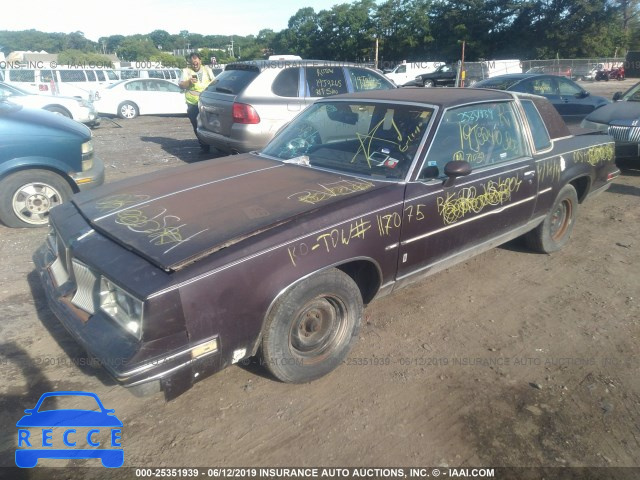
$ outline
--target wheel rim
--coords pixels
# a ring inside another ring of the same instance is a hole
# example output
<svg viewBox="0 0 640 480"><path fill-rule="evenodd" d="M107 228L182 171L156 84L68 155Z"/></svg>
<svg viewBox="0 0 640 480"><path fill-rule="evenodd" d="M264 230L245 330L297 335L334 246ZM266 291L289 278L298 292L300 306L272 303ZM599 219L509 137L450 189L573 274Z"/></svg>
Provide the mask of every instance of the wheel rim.
<svg viewBox="0 0 640 480"><path fill-rule="evenodd" d="M130 104L126 104L121 107L121 112L123 117L128 119L133 118L136 116L136 111L134 106Z"/></svg>
<svg viewBox="0 0 640 480"><path fill-rule="evenodd" d="M299 312L292 326L290 334L290 345L293 353L303 358L319 361L330 355L333 350L344 341L347 335L348 323L346 317L348 313L347 308L343 301L333 296L323 296L315 299L306 304Z"/></svg>
<svg viewBox="0 0 640 480"><path fill-rule="evenodd" d="M551 217L550 230L551 236L554 241L560 240L566 233L571 223L573 205L571 201L567 200L564 200L556 206Z"/></svg>
<svg viewBox="0 0 640 480"><path fill-rule="evenodd" d="M29 224L39 225L48 223L49 212L51 208L62 203L62 196L59 191L49 185L41 183L30 183L24 185L17 190L12 199L13 212L23 221Z"/></svg>

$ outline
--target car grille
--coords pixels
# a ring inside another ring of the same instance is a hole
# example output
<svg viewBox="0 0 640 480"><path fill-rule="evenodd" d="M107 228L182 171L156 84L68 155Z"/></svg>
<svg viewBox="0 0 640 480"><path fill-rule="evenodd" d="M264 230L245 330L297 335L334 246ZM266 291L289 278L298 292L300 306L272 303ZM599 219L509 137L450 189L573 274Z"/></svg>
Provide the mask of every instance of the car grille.
<svg viewBox="0 0 640 480"><path fill-rule="evenodd" d="M55 229L52 228L47 239L48 244L51 250L55 253L56 257L55 261L50 265L50 270L56 284L60 286L69 282L69 287L73 293L71 301L74 305L90 314L94 314L98 308L99 288L99 276L92 271L89 267L76 259L72 258L71 252Z"/></svg>
<svg viewBox="0 0 640 480"><path fill-rule="evenodd" d="M611 125L608 130L608 134L616 140L620 141L631 142L640 142L640 127L633 127L625 126Z"/></svg>

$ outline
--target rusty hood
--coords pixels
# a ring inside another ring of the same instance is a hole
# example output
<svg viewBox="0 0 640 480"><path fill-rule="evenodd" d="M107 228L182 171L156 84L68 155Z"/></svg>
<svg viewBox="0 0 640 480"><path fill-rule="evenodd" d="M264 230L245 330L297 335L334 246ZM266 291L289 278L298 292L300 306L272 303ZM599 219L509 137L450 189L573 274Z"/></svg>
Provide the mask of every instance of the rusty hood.
<svg viewBox="0 0 640 480"><path fill-rule="evenodd" d="M383 185L372 181L286 164L250 154L243 154L155 172L151 175L131 178L76 195L72 201L93 228L166 270L175 270L220 250L290 221L298 216L329 205L350 196L355 196Z"/></svg>

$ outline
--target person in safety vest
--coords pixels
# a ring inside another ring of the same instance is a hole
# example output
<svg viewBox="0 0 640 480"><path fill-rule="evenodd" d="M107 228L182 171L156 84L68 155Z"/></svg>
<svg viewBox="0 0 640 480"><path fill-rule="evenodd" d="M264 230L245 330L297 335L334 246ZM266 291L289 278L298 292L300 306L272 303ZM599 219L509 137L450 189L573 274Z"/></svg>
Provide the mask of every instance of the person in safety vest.
<svg viewBox="0 0 640 480"><path fill-rule="evenodd" d="M209 152L210 146L201 141L197 134L198 101L201 92L212 82L215 77L210 68L202 64L201 58L198 52L193 52L190 57L192 67L183 69L181 78L179 84L180 88L185 89L185 98L187 105L187 114L190 120L199 143L202 152Z"/></svg>

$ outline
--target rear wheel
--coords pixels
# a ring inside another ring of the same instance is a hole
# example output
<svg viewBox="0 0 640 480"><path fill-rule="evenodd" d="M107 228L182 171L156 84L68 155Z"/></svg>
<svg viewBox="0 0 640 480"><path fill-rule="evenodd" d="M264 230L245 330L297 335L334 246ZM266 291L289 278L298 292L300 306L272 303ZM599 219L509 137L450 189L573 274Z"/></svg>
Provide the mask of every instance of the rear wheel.
<svg viewBox="0 0 640 480"><path fill-rule="evenodd" d="M139 111L138 107L134 103L126 101L121 103L118 107L118 117L125 119L133 119L139 115Z"/></svg>
<svg viewBox="0 0 640 480"><path fill-rule="evenodd" d="M541 224L529 233L525 235L525 239L528 246L534 250L546 253L551 253L562 249L569 241L575 222L577 213L578 201L576 190L572 185L565 185L560 191L551 209Z"/></svg>
<svg viewBox="0 0 640 480"><path fill-rule="evenodd" d="M262 360L271 373L281 381L289 383L299 383L308 382L323 376L336 368L350 351L352 344L358 333L363 309L362 298L359 288L349 276L337 269L331 268L306 279L295 285L278 300L268 317L261 346Z"/></svg>
<svg viewBox="0 0 640 480"><path fill-rule="evenodd" d="M12 174L0 181L0 220L8 227L38 227L47 225L51 208L62 203L70 198L73 192L68 183L59 175L49 171L33 169L25 170Z"/></svg>

